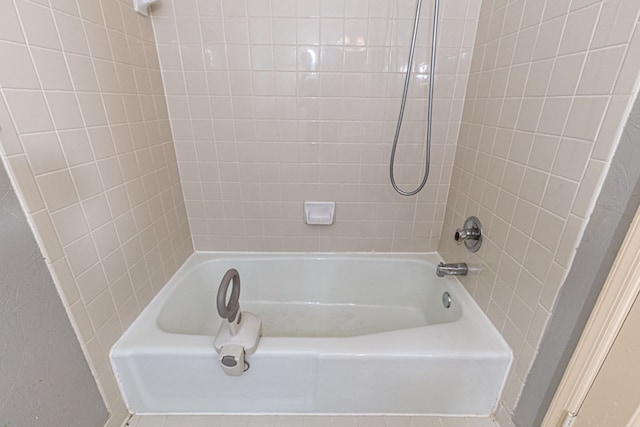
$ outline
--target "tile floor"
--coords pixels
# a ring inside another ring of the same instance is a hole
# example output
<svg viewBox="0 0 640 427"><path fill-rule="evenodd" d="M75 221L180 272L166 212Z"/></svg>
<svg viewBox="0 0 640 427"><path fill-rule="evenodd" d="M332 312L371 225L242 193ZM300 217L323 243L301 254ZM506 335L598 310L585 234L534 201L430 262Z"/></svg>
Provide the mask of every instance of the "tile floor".
<svg viewBox="0 0 640 427"><path fill-rule="evenodd" d="M494 427L498 426L490 418L462 417L392 416L297 416L293 415L281 416L272 415L266 416L155 416L147 415L143 416L135 415L124 426L129 427Z"/></svg>

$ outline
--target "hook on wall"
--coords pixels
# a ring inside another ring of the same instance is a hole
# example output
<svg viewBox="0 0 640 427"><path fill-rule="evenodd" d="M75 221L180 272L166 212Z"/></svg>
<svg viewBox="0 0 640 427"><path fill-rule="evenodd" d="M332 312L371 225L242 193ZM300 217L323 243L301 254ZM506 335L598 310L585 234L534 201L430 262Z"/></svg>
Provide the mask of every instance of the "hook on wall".
<svg viewBox="0 0 640 427"><path fill-rule="evenodd" d="M144 16L148 16L150 6L158 1L156 0L133 0L134 10L138 13Z"/></svg>

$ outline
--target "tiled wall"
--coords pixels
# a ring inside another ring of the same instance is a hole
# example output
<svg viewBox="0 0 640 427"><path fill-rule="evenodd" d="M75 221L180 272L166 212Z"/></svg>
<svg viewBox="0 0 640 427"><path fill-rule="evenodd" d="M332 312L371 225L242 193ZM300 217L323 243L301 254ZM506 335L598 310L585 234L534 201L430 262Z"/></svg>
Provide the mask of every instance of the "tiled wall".
<svg viewBox="0 0 640 427"><path fill-rule="evenodd" d="M47 1L0 1L0 136L3 157L40 243L104 398L112 413L123 415L125 410L107 360L108 349L188 255L193 252L178 173L151 22L134 14L130 2L89 0Z"/></svg>
<svg viewBox="0 0 640 427"><path fill-rule="evenodd" d="M515 406L559 288L562 284L589 216L637 89L640 58L639 2L632 0L586 0L511 1L483 0L474 54L441 242L439 249L447 261L466 261L478 272L463 279L465 285L507 340L514 352L515 362L507 383L497 418L502 426L511 425L510 414ZM487 239L478 254L470 254L453 244L452 233L471 214L483 220Z"/></svg>
<svg viewBox="0 0 640 427"><path fill-rule="evenodd" d="M431 172L427 187L419 196L408 198L395 194L389 183L388 161L399 108L416 3L412 1L384 0L161 0L153 9L153 20L187 211L195 247L201 250L342 251L435 251L442 225L471 58L480 0L441 1ZM412 86L398 154L396 174L404 190L415 186L421 177L433 3L425 0ZM337 201L337 221L332 227L308 226L303 221L303 200Z"/></svg>

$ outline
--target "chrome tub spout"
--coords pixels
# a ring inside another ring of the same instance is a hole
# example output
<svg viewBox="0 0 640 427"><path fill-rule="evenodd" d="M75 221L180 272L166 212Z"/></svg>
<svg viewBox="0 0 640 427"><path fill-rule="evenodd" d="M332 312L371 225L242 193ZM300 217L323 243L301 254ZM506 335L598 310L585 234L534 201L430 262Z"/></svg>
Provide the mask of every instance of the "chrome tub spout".
<svg viewBox="0 0 640 427"><path fill-rule="evenodd" d="M468 267L466 263L450 263L446 264L441 262L436 269L436 275L439 277L443 277L447 275L467 275L468 271Z"/></svg>

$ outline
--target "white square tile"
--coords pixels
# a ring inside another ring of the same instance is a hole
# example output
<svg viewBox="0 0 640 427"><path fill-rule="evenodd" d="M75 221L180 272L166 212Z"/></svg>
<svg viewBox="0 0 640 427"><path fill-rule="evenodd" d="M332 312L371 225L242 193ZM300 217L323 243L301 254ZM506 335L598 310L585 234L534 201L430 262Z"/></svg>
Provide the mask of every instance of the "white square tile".
<svg viewBox="0 0 640 427"><path fill-rule="evenodd" d="M98 258L93 241L89 235L87 235L65 247L65 252L72 272L76 277L98 262Z"/></svg>
<svg viewBox="0 0 640 427"><path fill-rule="evenodd" d="M577 95L590 95L611 94L619 74L624 56L626 52L627 46L623 45L595 51L590 51L587 56L586 61L577 90Z"/></svg>
<svg viewBox="0 0 640 427"><path fill-rule="evenodd" d="M87 234L89 231L84 212L79 204L76 204L57 211L51 214L51 218L60 240L60 242L63 246L68 244Z"/></svg>
<svg viewBox="0 0 640 427"><path fill-rule="evenodd" d="M622 43L627 43L631 38L638 21L638 16L640 12L640 5L632 1L626 0L617 2L608 2L604 4L600 13L591 45L591 49L595 49L607 46L611 46Z"/></svg>
<svg viewBox="0 0 640 427"><path fill-rule="evenodd" d="M44 97L41 92L34 91L8 90L4 89L4 94L8 108L13 118L16 128L19 133L28 133L52 131L54 126L50 116L48 107Z"/></svg>
<svg viewBox="0 0 640 427"><path fill-rule="evenodd" d="M0 16L0 40L3 40L21 43L24 43L24 38L17 12L13 3L8 3L3 7L3 12Z"/></svg>
<svg viewBox="0 0 640 427"><path fill-rule="evenodd" d="M78 276L76 280L79 292L85 302L90 302L107 289L108 285L105 275L100 264L96 264L85 272Z"/></svg>
<svg viewBox="0 0 640 427"><path fill-rule="evenodd" d="M562 55L584 51L588 49L593 29L598 18L599 8L598 4L586 8L571 12L567 19L562 38L558 54Z"/></svg>
<svg viewBox="0 0 640 427"><path fill-rule="evenodd" d="M4 66L0 70L0 83L3 87L19 89L40 89L40 83L36 74L35 69L28 50L26 46L18 44L0 41L0 54L5 60Z"/></svg>
<svg viewBox="0 0 640 427"><path fill-rule="evenodd" d="M296 0L272 0L271 9L273 16L295 16L296 12Z"/></svg>
<svg viewBox="0 0 640 427"><path fill-rule="evenodd" d="M184 0L186 1L173 2L173 9L175 13L175 16L182 17L191 17L198 16L198 2L195 0Z"/></svg>
<svg viewBox="0 0 640 427"><path fill-rule="evenodd" d="M576 140L562 138L556 155L552 172L557 175L577 181L580 181L587 166L592 148L593 144Z"/></svg>
<svg viewBox="0 0 640 427"><path fill-rule="evenodd" d="M80 111L76 96L70 92L50 92L52 91L46 93L46 98L49 105L55 127L62 130L67 129L75 129L83 127L84 123Z"/></svg>
<svg viewBox="0 0 640 427"><path fill-rule="evenodd" d="M110 62L113 58L106 28L100 25L96 25L85 22L84 27L86 35L89 51L94 58L102 59ZM76 53L83 53L79 51L84 47L80 47Z"/></svg>
<svg viewBox="0 0 640 427"><path fill-rule="evenodd" d="M62 47L65 53L70 53L88 56L90 52L89 50L89 46L81 20L65 13L54 12L55 20Z"/></svg>
<svg viewBox="0 0 640 427"><path fill-rule="evenodd" d="M66 162L56 134L54 133L42 133L23 136L22 140L25 151L33 172L37 175L62 169L66 167Z"/></svg>
<svg viewBox="0 0 640 427"><path fill-rule="evenodd" d="M49 174L39 176L36 180L40 189L43 198L49 210L54 211L78 202L78 196L70 174L67 170L60 170L60 171Z"/></svg>
<svg viewBox="0 0 640 427"><path fill-rule="evenodd" d="M566 218L568 215L575 196L577 192L577 183L570 181L551 175L542 202L542 206L560 216Z"/></svg>
<svg viewBox="0 0 640 427"><path fill-rule="evenodd" d="M24 0L18 0L16 3L21 22L25 30L28 43L31 45L57 50L61 49L56 28L54 22L52 14L50 9Z"/></svg>

